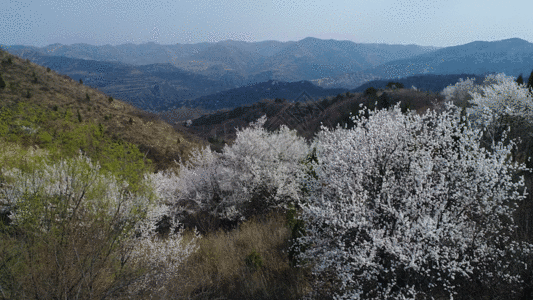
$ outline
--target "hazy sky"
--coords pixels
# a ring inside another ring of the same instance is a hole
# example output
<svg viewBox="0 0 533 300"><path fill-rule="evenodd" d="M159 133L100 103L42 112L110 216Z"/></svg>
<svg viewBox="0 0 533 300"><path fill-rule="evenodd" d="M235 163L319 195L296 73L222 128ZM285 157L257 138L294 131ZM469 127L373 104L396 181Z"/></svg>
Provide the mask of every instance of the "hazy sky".
<svg viewBox="0 0 533 300"><path fill-rule="evenodd" d="M94 45L155 42L161 44L215 42L228 39L246 41L262 41L266 40L295 41L308 37L325 39L348 40L360 43L412 44L441 47L459 45L475 41L493 41L517 37L533 43L533 1L470 0L413 0L409 1L379 0L362 1L354 0L315 1L311 0L256 0L252 1L234 0L221 1L199 0L186 1L170 0L157 1L141 0L3 0L0 11L0 45L29 45L41 47L53 43L71 44L76 43L86 43Z"/></svg>

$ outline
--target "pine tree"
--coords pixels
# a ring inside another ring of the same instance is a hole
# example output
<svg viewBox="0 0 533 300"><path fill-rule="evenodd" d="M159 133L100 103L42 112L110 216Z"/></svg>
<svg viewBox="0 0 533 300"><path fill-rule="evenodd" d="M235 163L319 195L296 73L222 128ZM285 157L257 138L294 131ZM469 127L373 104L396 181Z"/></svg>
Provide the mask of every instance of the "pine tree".
<svg viewBox="0 0 533 300"><path fill-rule="evenodd" d="M81 83L79 84L83 84L83 82L81 78L80 78L79 82Z"/></svg>
<svg viewBox="0 0 533 300"><path fill-rule="evenodd" d="M529 77L527 87L530 91L531 92L532 92L533 84L533 71L532 71Z"/></svg>
<svg viewBox="0 0 533 300"><path fill-rule="evenodd" d="M517 84L522 85L523 83L523 79L522 74L520 74L517 79L517 81L516 79Z"/></svg>
<svg viewBox="0 0 533 300"><path fill-rule="evenodd" d="M367 96L377 96L377 91L374 87L370 87L366 89L364 93Z"/></svg>

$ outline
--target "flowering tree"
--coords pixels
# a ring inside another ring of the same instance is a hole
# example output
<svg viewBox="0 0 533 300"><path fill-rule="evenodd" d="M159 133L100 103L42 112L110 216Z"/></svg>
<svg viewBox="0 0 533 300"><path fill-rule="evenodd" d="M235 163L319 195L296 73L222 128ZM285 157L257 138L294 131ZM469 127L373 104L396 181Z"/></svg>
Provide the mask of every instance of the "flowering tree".
<svg viewBox="0 0 533 300"><path fill-rule="evenodd" d="M281 208L287 208L287 204L299 199L300 180L303 176L299 164L300 160L308 153L308 147L304 138L298 137L294 131L289 131L286 126L282 126L278 132L268 133L262 127L266 121L266 116L262 116L257 123L252 123L252 127L237 132L237 137L233 145L225 147L222 154L213 153L207 148L194 152L191 159L184 165L180 163L179 175L159 173L153 175L153 179L156 185L156 193L177 209L175 213L179 213L179 207L191 203L200 211L205 211L218 218L233 221L241 221L254 214L260 213L256 206L264 209Z"/></svg>
<svg viewBox="0 0 533 300"><path fill-rule="evenodd" d="M471 107L467 109L470 120L479 128L485 128L487 133L492 138L498 138L502 133L506 129L510 126L523 132L531 128L533 113L533 96L524 84L519 84L515 82L513 77L501 73L496 75L489 75L489 79L497 83L481 88L482 92L469 92L472 98L470 101Z"/></svg>
<svg viewBox="0 0 533 300"><path fill-rule="evenodd" d="M50 164L41 162L28 172L16 168L0 170L4 181L0 186L0 208L9 210L9 224L0 224L0 253L1 277L7 274L14 281L1 287L3 296L9 298L26 298L31 296L38 298L102 298L116 291L138 293L156 280L161 287L175 275L181 262L195 250L195 238L189 243L182 243L181 232L172 232L167 240L160 238L155 229L162 216L168 214L168 207L154 196L150 181L145 182L145 188L134 194L126 191L127 183L118 181L112 176L102 175L99 164L93 165L89 159L80 153L79 157ZM173 230L179 225L172 221ZM11 256L18 257L15 261Z"/></svg>
<svg viewBox="0 0 533 300"><path fill-rule="evenodd" d="M526 169L524 165L510 162L511 143L505 147L500 141L489 151L479 146L480 130L469 127L467 122L460 120L460 112L450 103L441 115L430 110L422 116L414 114L402 114L398 104L391 110L372 111L366 119L362 111L353 128L348 130L339 128L331 133L325 126L314 142L317 152L318 163L311 162L316 178L308 177L310 195L303 207L302 218L305 222L307 234L299 239L299 245L308 245L300 254L300 259L309 261L317 275L333 272L341 282L337 292L337 298L356 299L392 299L446 296L452 298L468 287L480 284L488 290L500 283L522 283L516 270L526 267L518 252L528 254L532 246L511 241L509 235L515 227L512 221L513 206L508 204L525 198L523 178L516 183L512 176L518 171Z"/></svg>

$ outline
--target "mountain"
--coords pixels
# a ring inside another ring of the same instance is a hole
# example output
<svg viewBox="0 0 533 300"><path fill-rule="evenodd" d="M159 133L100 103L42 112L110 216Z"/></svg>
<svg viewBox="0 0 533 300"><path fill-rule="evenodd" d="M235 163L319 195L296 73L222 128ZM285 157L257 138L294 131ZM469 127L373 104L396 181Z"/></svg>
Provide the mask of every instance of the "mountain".
<svg viewBox="0 0 533 300"><path fill-rule="evenodd" d="M290 82L285 82L273 80L268 81L241 87L197 98L185 104L188 107L201 107L202 109L215 111L226 108L231 109L241 106L257 102L263 99L271 99L280 98L302 102L310 99L316 99L339 94L348 91L347 89L324 89L315 85L308 81Z"/></svg>
<svg viewBox="0 0 533 300"><path fill-rule="evenodd" d="M212 79L205 76L180 69L168 63L137 66L129 65L118 62L109 62L77 59L65 57L43 55L39 52L24 50L25 57L36 63L72 78L78 82L80 78L85 84L112 96L123 100L143 110L154 111L164 110L174 106L182 106L185 100L191 100L201 96L215 93L235 87L226 81Z"/></svg>
<svg viewBox="0 0 533 300"><path fill-rule="evenodd" d="M408 57L413 57L429 51L433 51L437 48L426 48L414 45L406 45L361 44L348 41L324 40L308 37L293 44L285 48L276 54L268 58L258 69L265 70L275 70L274 75L277 80L288 81L309 80L318 79L330 76L335 76L349 72L355 72L368 69L386 62Z"/></svg>
<svg viewBox="0 0 533 300"><path fill-rule="evenodd" d="M444 48L409 58L386 62L378 66L364 70L364 72L354 73L350 76L354 77L358 74L370 75L384 79L393 79L425 74L437 74L441 75L452 74L475 74L479 75L491 73L504 73L511 76L517 76L521 73L528 75L533 67L533 44L518 38L490 42L477 41L463 45ZM326 87L345 87L354 88L360 85L360 81L349 82L345 79L348 75L342 75L335 78L328 78Z"/></svg>
<svg viewBox="0 0 533 300"><path fill-rule="evenodd" d="M97 88L114 97L122 99L144 110L166 112L179 110L183 117L193 117L200 113L207 113L253 103L265 98L280 98L293 99L305 90L309 93L313 88L300 86L305 80L323 88L335 88L339 91L311 93L313 98L337 94L341 91L360 91L370 86L380 87L391 81L403 82L406 87L413 85L420 89L435 92L465 76L481 76L490 73L504 72L508 75L529 74L533 64L533 48L531 43L517 38L493 42L478 41L459 46L440 48L411 45L361 44L348 41L324 40L313 38L306 38L296 42L265 41L252 43L228 40L215 43L204 43L188 45L160 45L153 43L137 45L129 44L117 46L93 46L85 44L64 45L56 44L41 48L20 46L7 47L10 51L76 79L82 79L87 85ZM272 87L272 81L294 83L292 87L282 91ZM95 61L88 58L113 59L114 61ZM124 64L124 60L135 64ZM67 58L76 56L84 59Z"/></svg>
<svg viewBox="0 0 533 300"><path fill-rule="evenodd" d="M259 42L222 41L215 43L160 45L152 42L138 45L130 44L115 46L95 46L84 44L63 45L55 44L40 48L32 47L30 49L43 55L60 56L82 59L120 62L137 66L160 63L169 63L179 68L217 79L226 74L228 79L233 79L232 84L240 86L267 80L294 81L309 80L338 75L348 72L360 71L392 60L413 57L439 48L424 47L413 45L362 44L348 41L325 40L314 38L307 38L294 42L265 41ZM25 46L14 46L4 47L10 52L26 59Z"/></svg>

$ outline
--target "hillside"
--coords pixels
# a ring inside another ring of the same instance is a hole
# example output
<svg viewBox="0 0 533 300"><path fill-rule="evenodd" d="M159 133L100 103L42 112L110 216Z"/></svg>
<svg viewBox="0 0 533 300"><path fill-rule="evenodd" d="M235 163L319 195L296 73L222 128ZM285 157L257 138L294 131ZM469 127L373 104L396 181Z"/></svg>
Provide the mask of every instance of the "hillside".
<svg viewBox="0 0 533 300"><path fill-rule="evenodd" d="M99 90L106 94L125 101L142 110L155 111L164 110L174 106L180 107L184 101L237 87L224 78L214 79L178 68L168 63L137 66L116 62L89 60L57 56L44 55L32 50L24 50L24 58L29 59L34 63L51 69L60 74L66 75L77 81L81 79L86 85Z"/></svg>
<svg viewBox="0 0 533 300"><path fill-rule="evenodd" d="M49 151L56 156L73 156L80 148L92 159L97 159L103 167L126 176L130 173L140 174L141 170L156 171L171 168L175 161L187 160L192 150L209 144L184 132L176 131L171 125L159 119L157 115L145 112L123 101L111 97L95 89L75 81L68 77L0 50L0 73L5 85L0 91L0 137L3 142L17 143L26 146L32 146ZM118 158L130 164L120 167L115 165Z"/></svg>
<svg viewBox="0 0 533 300"><path fill-rule="evenodd" d="M278 130L283 125L295 130L310 143L322 124L331 129L335 128L337 124L351 126L350 113L356 115L360 103L371 106L377 100L379 104L385 99L391 106L402 101L402 107L421 112L435 105L441 105L444 101L444 97L438 93L417 91L406 89L391 90L387 89L382 89L374 96L361 93L339 93L335 97L330 96L305 102L290 102L284 99L264 99L256 103L241 106L234 109L225 109L207 114L191 120L191 125L187 126L183 118L178 114L179 110L163 112L159 114L163 120L175 125L178 130L186 132L212 143L212 150L220 152L225 144L232 144L236 137L237 128L246 128L250 122L254 122L263 115L268 116L264 127L267 131L272 132Z"/></svg>
<svg viewBox="0 0 533 300"><path fill-rule="evenodd" d="M379 89L385 88L390 81L397 82L403 84L405 88L410 88L414 86L421 91L439 92L448 86L457 83L461 79L466 80L467 78L474 79L476 83L482 83L488 74L479 75L473 74L455 74L445 75L426 74L420 75L394 79L384 79L372 80L350 91L355 92L364 92L367 88L372 87ZM526 83L527 79L525 79Z"/></svg>
<svg viewBox="0 0 533 300"><path fill-rule="evenodd" d="M270 80L268 81L240 87L217 93L210 95L200 97L185 103L186 107L200 107L206 110L216 111L225 108L231 109L258 102L263 99L274 99L279 98L286 99L292 102L306 100L309 96L313 99L323 98L327 96L333 96L347 91L347 89L325 89L317 86L308 81L288 82Z"/></svg>

